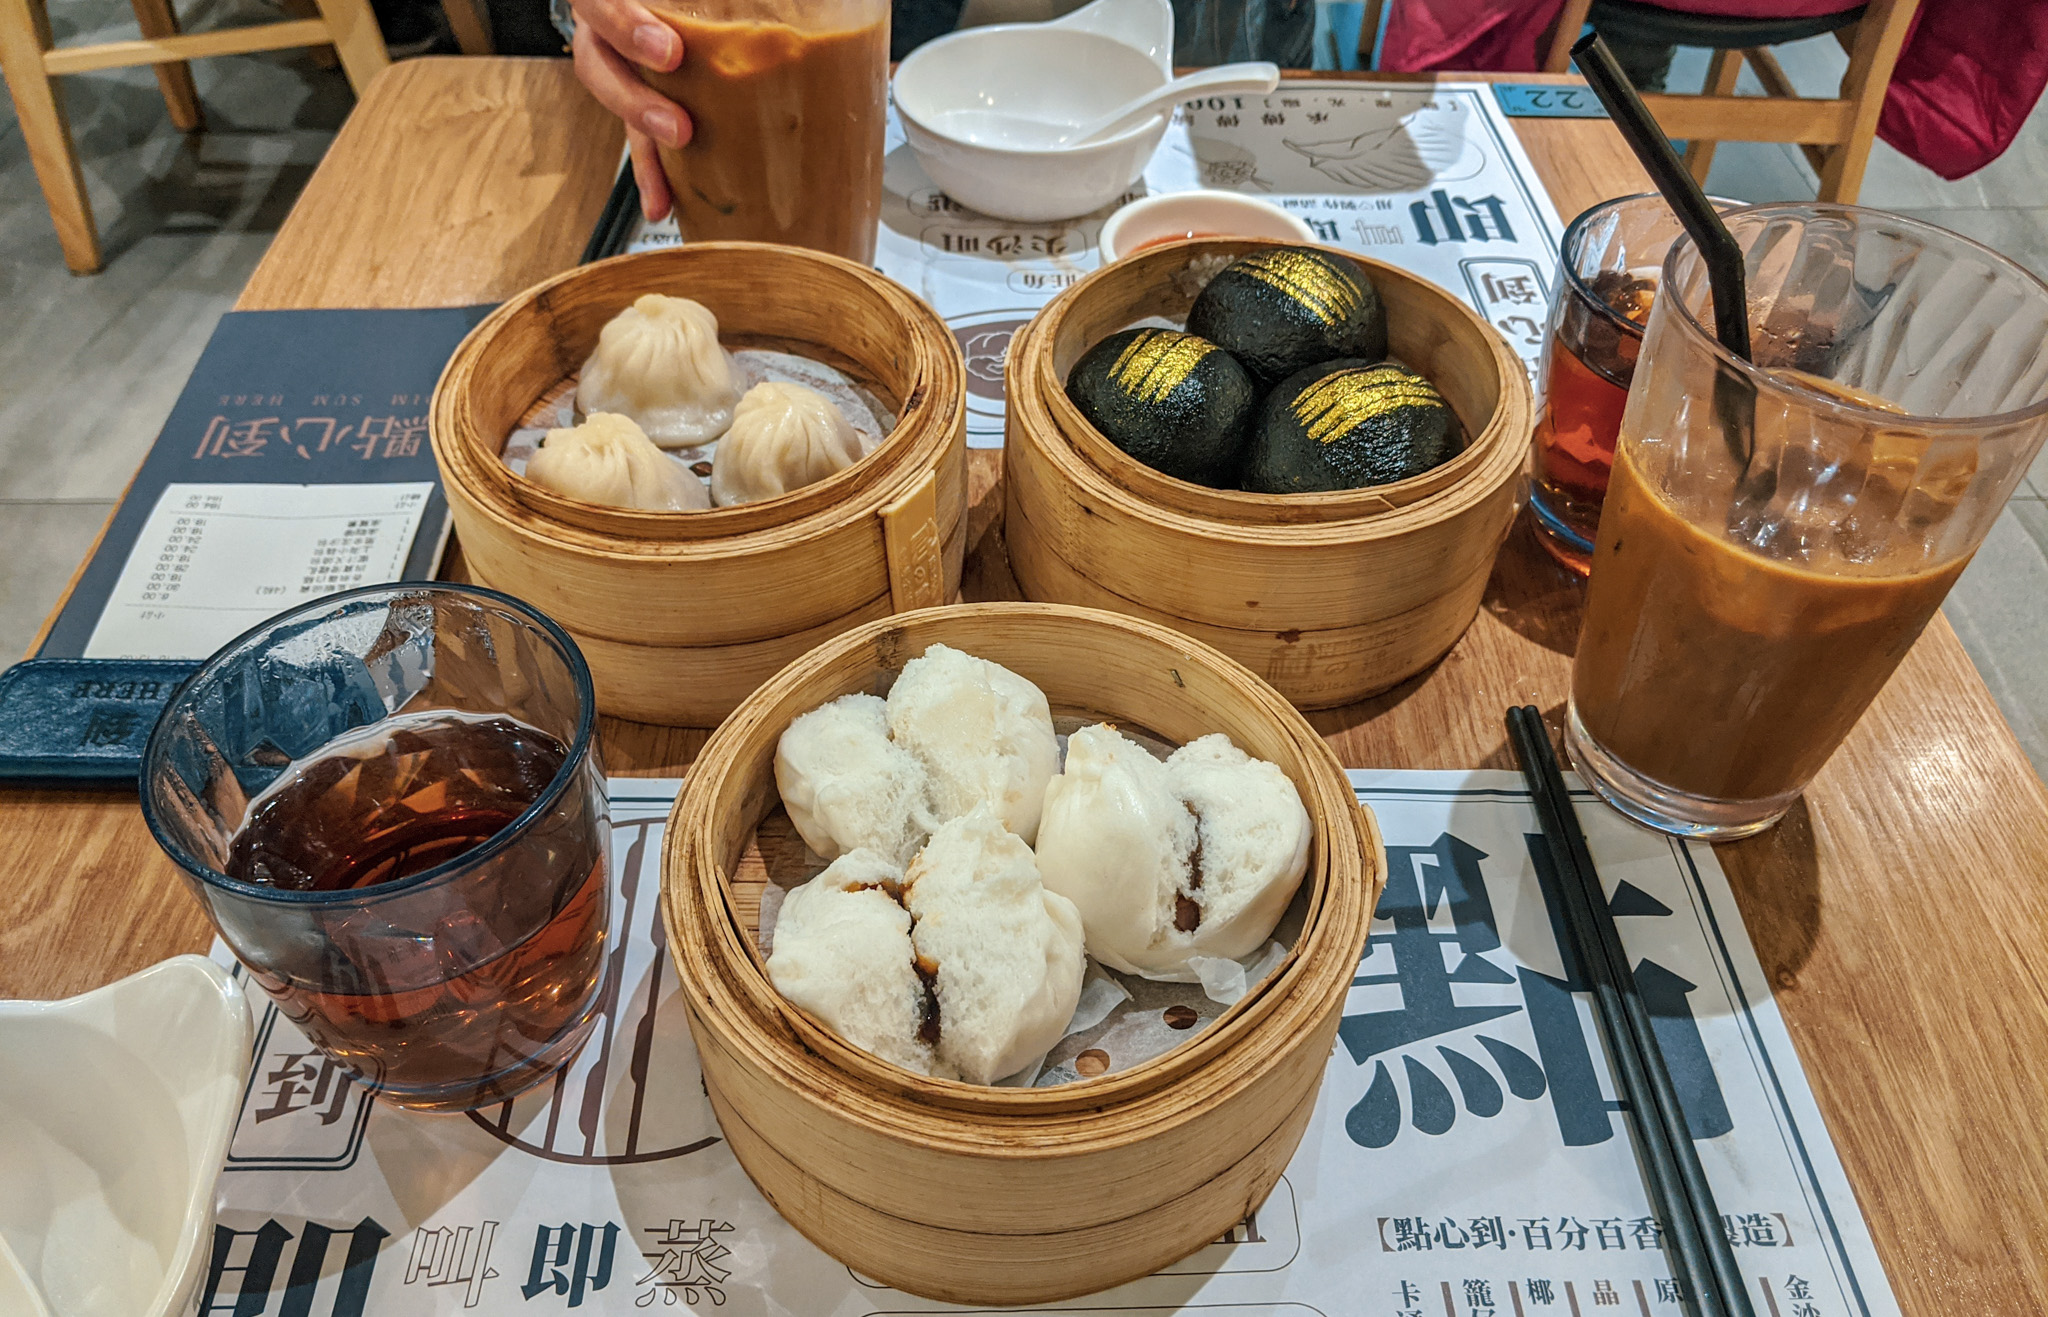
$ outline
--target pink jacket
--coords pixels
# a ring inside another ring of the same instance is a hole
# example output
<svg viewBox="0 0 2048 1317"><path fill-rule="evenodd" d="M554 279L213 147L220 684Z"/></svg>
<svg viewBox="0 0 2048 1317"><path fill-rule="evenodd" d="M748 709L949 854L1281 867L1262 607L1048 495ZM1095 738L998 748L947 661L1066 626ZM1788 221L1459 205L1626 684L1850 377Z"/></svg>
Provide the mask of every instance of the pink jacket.
<svg viewBox="0 0 2048 1317"><path fill-rule="evenodd" d="M1997 158L2010 144L2048 82L2048 0L2014 0L1997 6L1998 22L1986 22L1987 0L1923 0L1895 69L1879 125L1878 136L1947 179L1961 178ZM1563 0L1394 0L1381 50L1380 67L1389 70L1533 71L1540 66L1539 40L1558 15ZM1670 8L1701 13L1789 17L1837 12L1854 5L1843 0L1650 0Z"/></svg>

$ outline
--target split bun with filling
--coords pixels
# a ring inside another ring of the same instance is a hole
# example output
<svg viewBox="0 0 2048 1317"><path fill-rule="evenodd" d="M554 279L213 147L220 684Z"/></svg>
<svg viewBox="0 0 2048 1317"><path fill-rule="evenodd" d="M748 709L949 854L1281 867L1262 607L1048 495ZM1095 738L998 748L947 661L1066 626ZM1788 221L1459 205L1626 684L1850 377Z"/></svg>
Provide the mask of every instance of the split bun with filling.
<svg viewBox="0 0 2048 1317"><path fill-rule="evenodd" d="M1064 770L1048 784L1036 850L1047 887L1072 899L1081 913L1090 954L1109 967L1153 978L1193 981L1196 957L1236 960L1255 951L1271 934L1307 871L1311 823L1294 785L1277 766L1250 757L1219 733L1186 744L1163 762L1111 726L1099 723L1071 735Z"/></svg>

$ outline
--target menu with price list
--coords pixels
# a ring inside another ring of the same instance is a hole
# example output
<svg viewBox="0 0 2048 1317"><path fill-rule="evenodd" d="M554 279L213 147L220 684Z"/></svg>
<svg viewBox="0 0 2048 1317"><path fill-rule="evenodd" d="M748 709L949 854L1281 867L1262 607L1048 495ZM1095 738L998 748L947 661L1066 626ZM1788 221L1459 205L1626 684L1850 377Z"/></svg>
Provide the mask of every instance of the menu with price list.
<svg viewBox="0 0 2048 1317"><path fill-rule="evenodd" d="M223 316L162 430L37 656L95 659L199 659L267 617L312 598L361 585L432 576L445 535L447 515L427 434L427 408L437 377L458 342L490 308L233 312Z"/></svg>

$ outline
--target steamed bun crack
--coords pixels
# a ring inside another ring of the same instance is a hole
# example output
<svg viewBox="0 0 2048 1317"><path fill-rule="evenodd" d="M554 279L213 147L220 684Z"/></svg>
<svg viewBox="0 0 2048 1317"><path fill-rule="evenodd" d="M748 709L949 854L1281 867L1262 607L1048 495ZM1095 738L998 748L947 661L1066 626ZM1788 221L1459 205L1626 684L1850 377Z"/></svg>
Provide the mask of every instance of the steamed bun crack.
<svg viewBox="0 0 2048 1317"><path fill-rule="evenodd" d="M1080 996L1084 969L1081 919L1070 901L1043 889L1031 851L985 805L939 827L906 870L873 850L852 850L784 899L767 968L776 989L854 1046L919 1073L988 1084L1031 1066L1062 1037Z"/></svg>
<svg viewBox="0 0 2048 1317"><path fill-rule="evenodd" d="M903 870L891 857L873 850L855 849L837 859L821 873L786 895L777 918L774 946L766 964L770 980L785 1000L808 1012L843 1040L887 1061L922 1074L946 1074L923 1032L928 988L915 971L911 916L900 901Z"/></svg>
<svg viewBox="0 0 2048 1317"><path fill-rule="evenodd" d="M1065 768L1048 786L1036 850L1046 887L1073 900L1082 915L1089 953L1109 968L1157 979L1194 982L1202 958L1237 960L1255 951L1271 934L1307 870L1310 819L1291 780L1274 764L1251 758L1219 733L1198 738L1162 761L1106 723L1078 729L1069 739Z"/></svg>

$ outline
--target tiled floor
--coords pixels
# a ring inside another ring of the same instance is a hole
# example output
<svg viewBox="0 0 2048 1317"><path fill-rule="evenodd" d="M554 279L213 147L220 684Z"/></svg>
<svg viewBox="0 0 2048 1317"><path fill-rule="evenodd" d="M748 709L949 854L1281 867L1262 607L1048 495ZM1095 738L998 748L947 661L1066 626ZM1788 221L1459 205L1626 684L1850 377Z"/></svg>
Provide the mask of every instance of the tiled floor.
<svg viewBox="0 0 2048 1317"><path fill-rule="evenodd" d="M0 555L0 656L23 651L154 436L219 315L237 293L353 101L339 72L298 52L207 61L194 65L210 130L190 140L171 129L147 69L67 79L65 88L110 264L101 276L77 280L66 274L9 105L0 101L0 351L0 519L9 551ZM1952 594L1946 610L2039 770L2048 769L2048 572L2048 454L2044 456ZM2039 110L2007 155L1968 179L1948 183L1879 143L1860 199L1867 205L1902 211L1976 237L2048 276L2048 110ZM1759 201L1812 197L1815 176L1793 147L1731 143L1721 147L1709 185L1718 194ZM59 0L52 13L61 40L122 32L122 0ZM1843 56L1830 37L1778 49L1795 82L1817 93L1839 78ZM181 7L190 28L276 16L263 0L201 0ZM1673 69L1673 90L1699 85L1705 52L1685 51Z"/></svg>
<svg viewBox="0 0 2048 1317"><path fill-rule="evenodd" d="M209 127L191 139L172 129L148 68L67 78L62 82L107 260L103 274L76 279L65 268L11 105L0 97L0 520L7 548L0 564L0 663L23 652L154 438L221 313L230 306L354 101L339 71L320 68L305 51L201 61L192 65ZM51 13L59 41L132 37L134 25L122 0L58 0ZM268 21L281 15L258 0L202 0L180 8L189 28Z"/></svg>

